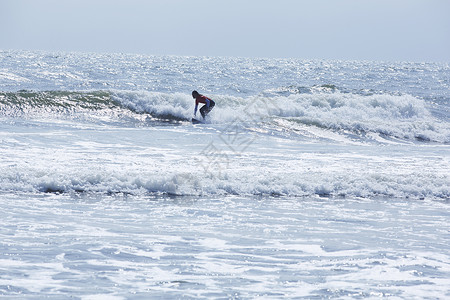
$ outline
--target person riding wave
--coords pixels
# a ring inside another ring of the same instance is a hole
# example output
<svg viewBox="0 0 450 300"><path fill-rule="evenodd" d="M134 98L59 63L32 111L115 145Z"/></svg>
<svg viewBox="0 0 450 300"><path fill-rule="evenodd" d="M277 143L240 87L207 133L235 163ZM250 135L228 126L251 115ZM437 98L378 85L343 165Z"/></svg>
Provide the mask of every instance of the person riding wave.
<svg viewBox="0 0 450 300"><path fill-rule="evenodd" d="M195 100L195 104L194 115L195 117L197 112L198 106L198 104L201 103L206 104L200 108L200 112L203 118L204 121L206 116L214 107L216 103L211 99L198 93L195 89L192 93L192 96Z"/></svg>

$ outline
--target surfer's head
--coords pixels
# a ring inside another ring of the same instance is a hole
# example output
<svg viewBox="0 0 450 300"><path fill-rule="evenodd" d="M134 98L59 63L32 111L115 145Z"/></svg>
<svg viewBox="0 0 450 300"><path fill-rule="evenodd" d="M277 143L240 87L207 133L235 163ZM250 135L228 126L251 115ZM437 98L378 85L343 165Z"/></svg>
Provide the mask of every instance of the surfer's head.
<svg viewBox="0 0 450 300"><path fill-rule="evenodd" d="M194 90L192 93L192 97L195 98L199 96L199 93L198 92Z"/></svg>

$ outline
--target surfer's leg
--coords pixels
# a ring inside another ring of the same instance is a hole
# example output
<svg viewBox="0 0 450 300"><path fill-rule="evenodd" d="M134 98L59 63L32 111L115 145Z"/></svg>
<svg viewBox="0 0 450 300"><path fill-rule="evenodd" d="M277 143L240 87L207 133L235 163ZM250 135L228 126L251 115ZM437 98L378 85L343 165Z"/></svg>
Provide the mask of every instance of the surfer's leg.
<svg viewBox="0 0 450 300"><path fill-rule="evenodd" d="M204 105L200 110L200 112L203 118L204 119L207 113L206 108L207 110L206 105Z"/></svg>
<svg viewBox="0 0 450 300"><path fill-rule="evenodd" d="M214 101L211 100L210 102L210 106L208 108L205 104L200 110L200 112L203 118L204 119L208 113L212 110L215 105Z"/></svg>

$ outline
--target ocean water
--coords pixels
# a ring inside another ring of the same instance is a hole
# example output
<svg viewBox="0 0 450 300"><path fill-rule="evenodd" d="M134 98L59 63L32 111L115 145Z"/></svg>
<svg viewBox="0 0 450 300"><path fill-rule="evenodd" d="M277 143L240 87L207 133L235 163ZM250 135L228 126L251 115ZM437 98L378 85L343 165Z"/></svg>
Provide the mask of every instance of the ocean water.
<svg viewBox="0 0 450 300"><path fill-rule="evenodd" d="M450 297L450 65L445 63L423 63L161 56L13 51L0 51L0 297L23 299L144 299L153 298L222 299L337 298L444 299ZM195 89L217 102L205 124L191 125L194 103L190 93Z"/></svg>

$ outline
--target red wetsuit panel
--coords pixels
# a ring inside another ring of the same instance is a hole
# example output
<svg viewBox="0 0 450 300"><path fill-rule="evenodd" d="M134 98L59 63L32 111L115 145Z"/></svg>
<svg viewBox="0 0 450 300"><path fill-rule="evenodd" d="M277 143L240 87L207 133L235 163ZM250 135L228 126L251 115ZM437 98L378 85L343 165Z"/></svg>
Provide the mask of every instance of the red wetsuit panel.
<svg viewBox="0 0 450 300"><path fill-rule="evenodd" d="M211 102L211 99L205 96L201 95L200 94L197 98L196 96L196 105L200 104L198 103L202 103L206 104L206 99L210 100Z"/></svg>

